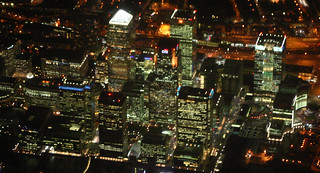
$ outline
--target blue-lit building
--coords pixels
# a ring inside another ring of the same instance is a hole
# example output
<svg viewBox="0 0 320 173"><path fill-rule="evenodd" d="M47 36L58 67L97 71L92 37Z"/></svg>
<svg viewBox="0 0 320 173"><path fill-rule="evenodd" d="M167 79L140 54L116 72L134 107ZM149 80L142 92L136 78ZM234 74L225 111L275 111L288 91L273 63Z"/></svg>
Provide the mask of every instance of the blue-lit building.
<svg viewBox="0 0 320 173"><path fill-rule="evenodd" d="M62 116L74 118L79 118L85 121L85 128L83 129L86 133L86 140L90 140L93 136L94 126L95 120L97 120L96 109L97 99L99 91L99 87L95 85L94 81L90 80L73 80L65 78L55 79L46 79L35 78L31 79L28 79L24 85L24 93L26 101L26 106L38 106L51 107L54 114L58 116Z"/></svg>

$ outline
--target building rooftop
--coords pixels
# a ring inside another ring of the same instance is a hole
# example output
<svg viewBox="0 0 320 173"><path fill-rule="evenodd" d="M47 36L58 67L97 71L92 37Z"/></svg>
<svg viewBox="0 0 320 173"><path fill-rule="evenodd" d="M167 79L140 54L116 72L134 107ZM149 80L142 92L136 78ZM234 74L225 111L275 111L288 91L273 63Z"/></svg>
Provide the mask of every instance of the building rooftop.
<svg viewBox="0 0 320 173"><path fill-rule="evenodd" d="M63 78L59 84L58 88L63 90L78 91L90 90L92 87L94 83L94 81L90 80L79 80Z"/></svg>
<svg viewBox="0 0 320 173"><path fill-rule="evenodd" d="M225 63L224 69L223 72L224 74L228 74L239 75L239 76L242 74L239 74L240 71L243 67L243 62L238 60L227 59Z"/></svg>
<svg viewBox="0 0 320 173"><path fill-rule="evenodd" d="M53 137L67 139L72 139L79 140L84 134L84 132L82 132L83 127L84 129L84 124L81 119L77 119L72 117L58 116L53 116L51 115L44 131L44 135L48 137Z"/></svg>
<svg viewBox="0 0 320 173"><path fill-rule="evenodd" d="M109 22L109 24L116 25L121 25L125 26L129 25L129 24L131 21L133 17L134 16L129 13L121 9L120 10L116 12Z"/></svg>
<svg viewBox="0 0 320 173"><path fill-rule="evenodd" d="M213 89L209 90L184 86L183 87L179 86L177 92L178 99L193 100L205 100L209 99L213 97L214 91Z"/></svg>
<svg viewBox="0 0 320 173"><path fill-rule="evenodd" d="M267 34L260 33L258 38L256 42L256 45L263 45L267 43L272 44L273 44L273 48L274 47L284 48L286 39L286 36L284 35L271 34L265 33ZM256 48L257 50L257 47Z"/></svg>
<svg viewBox="0 0 320 173"><path fill-rule="evenodd" d="M132 81L128 81L124 86L122 90L122 92L126 94L127 95L132 95L141 96L139 95L143 94L144 90L144 84L142 83L140 83Z"/></svg>
<svg viewBox="0 0 320 173"><path fill-rule="evenodd" d="M190 156L194 158L200 158L202 153L203 148L201 147L193 147L182 145L178 145L174 152L176 153L173 155L179 156L183 155L186 156ZM190 157L185 157L186 159ZM190 159L192 159L191 157Z"/></svg>
<svg viewBox="0 0 320 173"><path fill-rule="evenodd" d="M169 136L167 135L156 133L149 133L145 134L142 141L142 145L145 144L163 145L165 145L168 140L169 140Z"/></svg>
<svg viewBox="0 0 320 173"><path fill-rule="evenodd" d="M79 49L75 50L59 49L46 49L41 51L39 56L46 59L56 59L56 58L60 60L60 59L64 59L68 61L79 63L81 63L85 57L84 55L84 51Z"/></svg>
<svg viewBox="0 0 320 173"><path fill-rule="evenodd" d="M51 114L51 109L46 107L32 106L30 106L26 112L25 116L22 118L21 123L21 128L27 130L33 130L38 131L42 129L45 125L49 118Z"/></svg>
<svg viewBox="0 0 320 173"><path fill-rule="evenodd" d="M176 9L171 16L171 19L178 19L189 20L193 20L195 16L196 11L188 10L184 10Z"/></svg>
<svg viewBox="0 0 320 173"><path fill-rule="evenodd" d="M275 98L273 105L274 108L279 109L284 109L289 110L293 109L293 104L295 96L295 94L287 94L279 92L278 92Z"/></svg>
<svg viewBox="0 0 320 173"><path fill-rule="evenodd" d="M116 92L110 92L102 91L99 97L99 103L100 103L107 106L108 105L118 106L122 106L126 98L124 94Z"/></svg>
<svg viewBox="0 0 320 173"><path fill-rule="evenodd" d="M35 78L31 78L33 79L28 79L25 84L27 88L37 89L52 90L58 90L59 83L61 83L61 79L47 79Z"/></svg>
<svg viewBox="0 0 320 173"><path fill-rule="evenodd" d="M271 119L273 120L271 120L271 124L270 128L278 130L282 130L283 129L285 124L284 120Z"/></svg>
<svg viewBox="0 0 320 173"><path fill-rule="evenodd" d="M162 39L158 42L158 46L160 50L166 49L170 49L177 48L177 46L179 43L180 42L176 40L171 38L164 38Z"/></svg>
<svg viewBox="0 0 320 173"><path fill-rule="evenodd" d="M214 74L217 70L216 71L217 66L216 62L216 58L205 58L201 66L200 71L201 74Z"/></svg>

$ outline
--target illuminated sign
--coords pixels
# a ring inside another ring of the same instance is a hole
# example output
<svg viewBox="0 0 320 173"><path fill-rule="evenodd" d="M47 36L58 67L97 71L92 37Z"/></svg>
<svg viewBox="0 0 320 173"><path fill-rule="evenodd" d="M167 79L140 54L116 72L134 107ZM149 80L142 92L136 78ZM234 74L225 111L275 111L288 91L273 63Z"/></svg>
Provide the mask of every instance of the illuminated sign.
<svg viewBox="0 0 320 173"><path fill-rule="evenodd" d="M148 57L144 57L144 60L152 60L152 58Z"/></svg>
<svg viewBox="0 0 320 173"><path fill-rule="evenodd" d="M168 54L169 52L169 50L168 49L164 49L160 52L163 54Z"/></svg>

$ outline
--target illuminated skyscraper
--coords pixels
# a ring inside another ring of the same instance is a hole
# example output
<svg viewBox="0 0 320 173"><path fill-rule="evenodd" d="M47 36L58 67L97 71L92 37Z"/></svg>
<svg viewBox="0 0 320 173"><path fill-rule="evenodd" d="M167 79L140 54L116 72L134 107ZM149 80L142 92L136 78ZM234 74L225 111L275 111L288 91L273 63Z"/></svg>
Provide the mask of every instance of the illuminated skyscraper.
<svg viewBox="0 0 320 173"><path fill-rule="evenodd" d="M126 115L127 111L126 98L123 94L119 93L111 92L107 92L103 91L100 95L99 100L99 115L100 117L99 124L100 156L116 158L123 158L127 152L128 136L126 125L127 120Z"/></svg>
<svg viewBox="0 0 320 173"><path fill-rule="evenodd" d="M167 76L172 74L172 70L177 67L178 63L177 60L178 62L177 52L179 48L179 41L178 41L174 39L163 39L159 41L158 46L159 49L158 53L156 69L157 70L157 74L163 74Z"/></svg>
<svg viewBox="0 0 320 173"><path fill-rule="evenodd" d="M177 87L177 82L176 78L159 75L151 74L148 79L149 81L149 116L150 120L153 120L159 123L174 124L175 124L175 117L176 114L175 109L176 105L175 90Z"/></svg>
<svg viewBox="0 0 320 173"><path fill-rule="evenodd" d="M178 103L177 107L178 111L177 118L177 136L178 142L176 150L174 154L174 159L177 164L192 167L199 167L202 161L203 156L207 156L206 153L209 153L212 140L212 135L213 105L213 101L214 89L206 90L197 88L187 87L181 87L180 85L177 91Z"/></svg>
<svg viewBox="0 0 320 173"><path fill-rule="evenodd" d="M107 44L108 48L104 59L100 59L97 63L99 65L103 65L106 67L101 66L95 73L99 74L100 81L105 81L113 84L108 86L109 91L117 92L121 91L125 80L133 78L134 65L133 60L129 57L130 49L131 51L132 42L135 36L135 32L133 22L133 15L125 11L120 9L121 10L117 11L109 21L107 39ZM102 63L106 61L108 63ZM104 72L107 71L107 73Z"/></svg>
<svg viewBox="0 0 320 173"><path fill-rule="evenodd" d="M131 43L134 37L134 33L133 20L133 15L125 11L120 9L120 10L116 12L109 22L109 25L107 37L107 42L108 46L110 49L110 53L108 53L108 58L115 58L126 59L129 54L129 52L131 48Z"/></svg>
<svg viewBox="0 0 320 173"><path fill-rule="evenodd" d="M282 72L282 60L285 47L286 40L286 36L273 34L263 34L261 33L258 38L256 43L255 50L255 62L254 67L255 71L254 76L254 88L255 92L254 95L255 101L270 104L268 103L272 103L276 93L278 91L281 80Z"/></svg>
<svg viewBox="0 0 320 173"><path fill-rule="evenodd" d="M181 56L178 61L178 66L180 74L179 79L179 84L190 86L192 85L193 63L192 65L195 55L195 46L193 40L195 39L196 33L196 28L195 15L196 11L186 10L175 10L172 15L171 17L170 36L171 38L175 38L180 41L179 48L180 46Z"/></svg>

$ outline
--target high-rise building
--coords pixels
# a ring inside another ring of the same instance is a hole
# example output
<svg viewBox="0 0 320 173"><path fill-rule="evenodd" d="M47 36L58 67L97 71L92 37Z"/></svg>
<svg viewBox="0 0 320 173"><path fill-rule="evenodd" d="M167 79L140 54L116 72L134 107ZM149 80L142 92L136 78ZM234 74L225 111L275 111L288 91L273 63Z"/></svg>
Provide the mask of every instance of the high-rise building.
<svg viewBox="0 0 320 173"><path fill-rule="evenodd" d="M0 74L3 76L9 77L13 77L13 75L15 71L14 64L14 60L17 55L21 52L21 47L19 41L13 40L15 39L2 38L2 40L7 40L4 42L0 42Z"/></svg>
<svg viewBox="0 0 320 173"><path fill-rule="evenodd" d="M128 134L126 126L127 120L127 114L126 116L127 110L126 97L122 93L110 92L102 91L99 97L99 114L100 118L99 123L99 130L100 152L100 156L105 157L118 158L124 158L128 149L127 147L128 143Z"/></svg>
<svg viewBox="0 0 320 173"><path fill-rule="evenodd" d="M131 47L132 42L135 34L133 23L133 15L121 9L119 9L109 21L109 25L107 37L107 44L109 48L110 52L108 54L108 58L116 58L125 59L128 57Z"/></svg>
<svg viewBox="0 0 320 173"><path fill-rule="evenodd" d="M173 131L165 130L152 130L152 127L149 127L149 131L144 135L142 140L141 143L141 157L143 161L146 161L151 157L155 158L156 163L160 163L164 164L168 161L173 150Z"/></svg>
<svg viewBox="0 0 320 173"><path fill-rule="evenodd" d="M213 135L212 136L213 118L213 113L212 109L214 105L213 101L214 89L208 90L203 89L188 87L183 87L179 86L177 93L177 100L178 98L177 109L178 112L177 117L177 138L178 142L177 147L174 154L174 159L177 164L181 164L190 167L198 167L202 164L203 158L207 157L211 147Z"/></svg>
<svg viewBox="0 0 320 173"><path fill-rule="evenodd" d="M14 77L22 78L26 78L32 71L32 66L31 57L25 54L19 54L15 57L14 61L13 66L15 70L13 76Z"/></svg>
<svg viewBox="0 0 320 173"><path fill-rule="evenodd" d="M172 76L166 76L153 74L151 75L150 75L148 79L149 83L149 119L158 123L173 124L175 124L176 114L175 108L176 106L176 100L175 96L177 85L177 79Z"/></svg>
<svg viewBox="0 0 320 173"><path fill-rule="evenodd" d="M170 38L174 38L178 40L179 40L179 49L181 52L181 56L178 60L178 66L180 75L179 80L179 84L190 86L192 85L193 66L193 62L195 55L195 45L194 41L196 34L196 28L195 15L196 11L186 10L180 10L176 9L173 13L171 17L170 34Z"/></svg>
<svg viewBox="0 0 320 173"><path fill-rule="evenodd" d="M145 100L145 84L143 83L129 81L125 84L123 89L122 92L123 93L126 95L127 102L127 121L130 122L143 122L148 120L146 109Z"/></svg>
<svg viewBox="0 0 320 173"><path fill-rule="evenodd" d="M272 103L277 92L279 88L279 85L281 81L282 71L282 59L283 59L286 40L286 36L284 35L270 34L266 34L260 33L258 38L256 42L255 51L255 62L254 69L255 67L254 78L254 88L255 92L254 95L255 101L268 104Z"/></svg>
<svg viewBox="0 0 320 173"><path fill-rule="evenodd" d="M222 78L222 94L227 95L232 95L234 96L238 94L239 93L243 83L243 63L242 61L227 59L225 62L221 76Z"/></svg>
<svg viewBox="0 0 320 173"><path fill-rule="evenodd" d="M167 76L172 74L174 68L175 69L177 67L178 63L178 53L177 55L179 48L179 41L178 41L174 39L163 39L161 40L160 40L157 47L158 47L158 54L156 64L156 70L158 74L163 74Z"/></svg>
<svg viewBox="0 0 320 173"><path fill-rule="evenodd" d="M96 119L95 111L97 102L97 92L94 86L94 81L90 80L71 80L66 78L58 79L46 79L35 78L26 80L24 88L24 93L26 101L26 106L36 106L51 107L54 114L56 115L78 119L83 120L85 124L83 130L86 132L88 140L93 137L94 123Z"/></svg>
<svg viewBox="0 0 320 173"><path fill-rule="evenodd" d="M105 54L105 58L98 59L97 63L100 67L96 69L96 74L99 74L99 80L107 81L109 83L114 85L108 85L109 91L120 92L123 86L125 80L134 79L135 70L135 66L134 61L129 55L132 47L132 41L134 40L135 34L133 19L133 15L121 9L120 8L113 16L110 20L108 26L107 40L107 44L108 48ZM107 71L107 73L104 72Z"/></svg>
<svg viewBox="0 0 320 173"><path fill-rule="evenodd" d="M16 78L6 77L0 77L0 106L4 107L8 107L8 106L13 104L17 98L18 96L18 86L19 84L17 79Z"/></svg>
<svg viewBox="0 0 320 173"><path fill-rule="evenodd" d="M155 63L154 62L156 57L154 48L147 48L143 49L141 54L137 57L135 58L136 64L136 80L146 80L149 74L153 72L155 68L154 67Z"/></svg>

